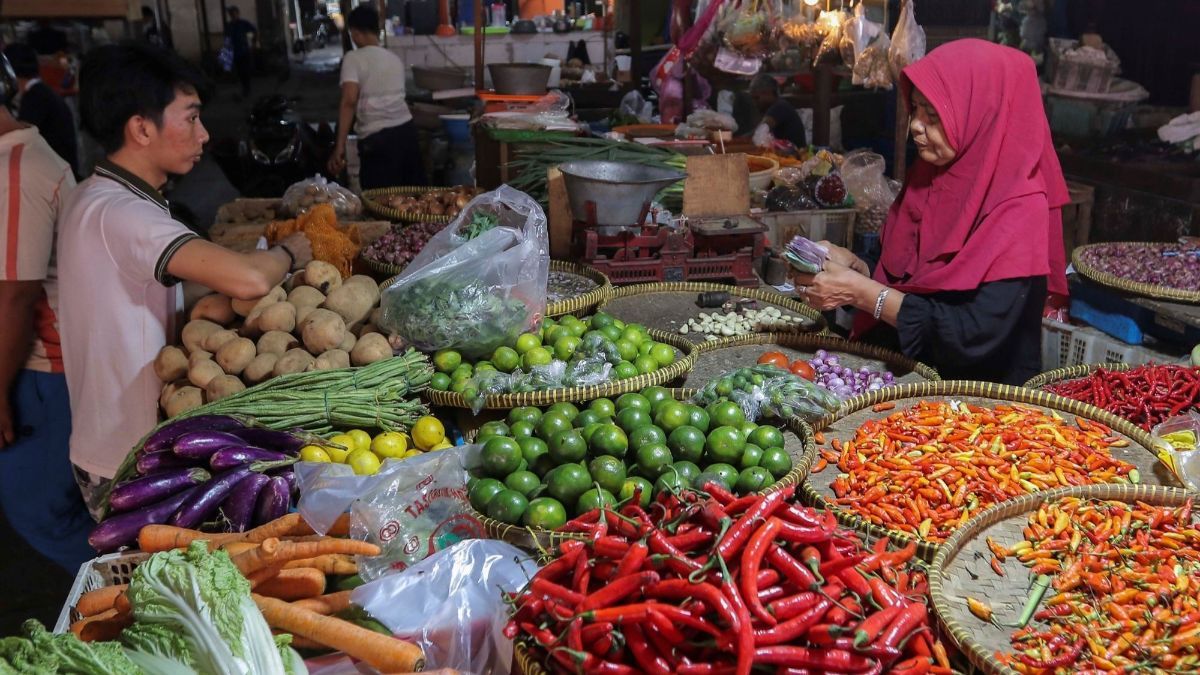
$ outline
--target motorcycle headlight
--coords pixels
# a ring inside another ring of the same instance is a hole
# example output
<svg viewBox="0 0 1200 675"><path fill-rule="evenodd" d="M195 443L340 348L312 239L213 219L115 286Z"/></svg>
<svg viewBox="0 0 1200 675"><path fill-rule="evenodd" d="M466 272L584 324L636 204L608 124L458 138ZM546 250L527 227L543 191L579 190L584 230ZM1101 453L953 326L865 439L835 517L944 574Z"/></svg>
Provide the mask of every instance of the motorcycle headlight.
<svg viewBox="0 0 1200 675"><path fill-rule="evenodd" d="M265 153L255 147L251 152L252 158L257 162L264 164L271 164L271 160Z"/></svg>
<svg viewBox="0 0 1200 675"><path fill-rule="evenodd" d="M276 156L274 162L277 164L281 164L291 160L296 148L295 143L291 142L281 150Z"/></svg>

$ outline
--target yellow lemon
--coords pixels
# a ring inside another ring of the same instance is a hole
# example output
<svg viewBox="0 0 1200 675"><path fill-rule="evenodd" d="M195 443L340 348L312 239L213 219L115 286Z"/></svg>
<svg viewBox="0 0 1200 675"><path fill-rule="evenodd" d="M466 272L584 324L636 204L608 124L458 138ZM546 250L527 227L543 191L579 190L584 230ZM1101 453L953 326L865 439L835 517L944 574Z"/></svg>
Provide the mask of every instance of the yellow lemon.
<svg viewBox="0 0 1200 675"><path fill-rule="evenodd" d="M404 433L398 432L384 432L375 437L370 446L370 450L382 458L399 458L404 457L408 447L408 437Z"/></svg>
<svg viewBox="0 0 1200 675"><path fill-rule="evenodd" d="M314 462L321 462L328 463L332 461L330 456L324 448L312 445L302 447L299 453L301 461Z"/></svg>
<svg viewBox="0 0 1200 675"><path fill-rule="evenodd" d="M359 449L366 450L371 448L372 440L370 434L363 430L359 429L353 429L345 434L354 439L355 443L354 449Z"/></svg>
<svg viewBox="0 0 1200 675"><path fill-rule="evenodd" d="M358 449L356 441L353 437L346 434L337 434L328 439L329 443L338 445L343 447L326 446L325 449L334 462L345 463L350 453Z"/></svg>
<svg viewBox="0 0 1200 675"><path fill-rule="evenodd" d="M437 451L445 449L455 447L447 439L443 439L441 442L433 446L430 450L433 451Z"/></svg>
<svg viewBox="0 0 1200 675"><path fill-rule="evenodd" d="M428 450L445 439L445 430L443 425L439 420L432 416L426 416L419 419L414 425L412 429L412 439L415 445L422 450Z"/></svg>
<svg viewBox="0 0 1200 675"><path fill-rule="evenodd" d="M418 457L424 454L418 449L414 448L410 448L404 453L403 458L407 458Z"/></svg>
<svg viewBox="0 0 1200 675"><path fill-rule="evenodd" d="M373 475L377 473L381 465L380 458L368 450L354 450L348 457L346 462L353 470L356 475Z"/></svg>

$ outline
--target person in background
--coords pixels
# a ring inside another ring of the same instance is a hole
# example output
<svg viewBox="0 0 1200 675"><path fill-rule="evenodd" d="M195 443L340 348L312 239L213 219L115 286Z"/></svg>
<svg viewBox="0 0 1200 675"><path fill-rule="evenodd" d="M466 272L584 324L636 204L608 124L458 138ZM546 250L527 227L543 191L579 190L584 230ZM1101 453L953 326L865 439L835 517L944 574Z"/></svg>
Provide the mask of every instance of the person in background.
<svg viewBox="0 0 1200 675"><path fill-rule="evenodd" d="M794 106L780 95L779 83L770 74L760 73L750 83L749 92L762 116L760 123L767 126L774 138L790 142L797 148L804 148L808 145L803 122Z"/></svg>
<svg viewBox="0 0 1200 675"><path fill-rule="evenodd" d="M229 19L225 28L225 38L230 42L233 58L233 67L241 83L243 99L248 97L250 93L253 68L253 52L257 37L256 27L250 22L240 17L240 11L238 7L232 6L227 9Z"/></svg>
<svg viewBox="0 0 1200 675"><path fill-rule="evenodd" d="M28 45L15 43L5 47L4 52L16 75L19 89L17 118L38 128L40 134L57 154L70 165L74 176L79 177L77 136L74 115L62 97L40 79L38 57L36 51Z"/></svg>
<svg viewBox="0 0 1200 675"><path fill-rule="evenodd" d="M0 332L0 510L16 532L40 553L72 574L93 555L86 538L94 525L71 475L68 443L71 427L70 408L60 349L57 315L58 297L54 251L55 223L63 201L76 184L69 167L50 147L35 128L15 118L8 108L18 91L18 81L4 57L0 55L0 181L11 189L0 191L0 311L5 326Z"/></svg>
<svg viewBox="0 0 1200 675"><path fill-rule="evenodd" d="M345 152L348 135L352 125L357 135L360 164L360 184L362 189L406 185L424 185L426 181L416 128L405 99L405 65L398 55L379 46L379 16L374 8L361 4L350 12L347 23L355 49L344 56L340 76L342 90L335 147L328 163L330 174L338 175L346 167Z"/></svg>
<svg viewBox="0 0 1200 675"><path fill-rule="evenodd" d="M67 51L69 43L67 33L57 28L49 20L39 20L37 29L29 33L26 38L27 42L34 48L39 55L55 55Z"/></svg>
<svg viewBox="0 0 1200 675"><path fill-rule="evenodd" d="M179 281L189 281L237 299L250 300L264 296L290 272L311 260L311 246L303 233L290 236L273 248L241 254L206 241L172 218L160 189L170 175L186 175L200 159L209 136L200 119L203 76L176 54L138 42L94 48L85 58L79 79L82 126L101 144L107 156L96 165L95 173L76 188L59 220L58 252L63 355L70 395L73 425L70 444L76 479L92 514L97 515L104 489L138 439L157 424L160 388L151 363L159 351L173 340L182 305Z"/></svg>
<svg viewBox="0 0 1200 675"><path fill-rule="evenodd" d="M169 50L173 49L173 38L168 24L164 21L160 22L151 7L144 4L141 9L143 28L143 39L149 44Z"/></svg>

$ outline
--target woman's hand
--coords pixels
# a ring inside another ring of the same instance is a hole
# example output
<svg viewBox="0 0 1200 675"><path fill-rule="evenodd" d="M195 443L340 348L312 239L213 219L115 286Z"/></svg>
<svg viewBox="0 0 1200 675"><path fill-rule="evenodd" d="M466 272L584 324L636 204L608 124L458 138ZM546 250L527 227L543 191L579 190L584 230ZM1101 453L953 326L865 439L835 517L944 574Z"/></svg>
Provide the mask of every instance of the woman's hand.
<svg viewBox="0 0 1200 675"><path fill-rule="evenodd" d="M849 250L843 247L833 244L825 239L817 243L825 247L829 250L829 259L834 262L846 267L864 276L870 276L870 271L868 265Z"/></svg>
<svg viewBox="0 0 1200 675"><path fill-rule="evenodd" d="M857 304L862 296L864 287L875 283L868 277L851 268L837 262L831 258L826 264L823 271L815 275L797 273L792 276L797 292L804 301L812 307L821 311L828 311L844 306Z"/></svg>

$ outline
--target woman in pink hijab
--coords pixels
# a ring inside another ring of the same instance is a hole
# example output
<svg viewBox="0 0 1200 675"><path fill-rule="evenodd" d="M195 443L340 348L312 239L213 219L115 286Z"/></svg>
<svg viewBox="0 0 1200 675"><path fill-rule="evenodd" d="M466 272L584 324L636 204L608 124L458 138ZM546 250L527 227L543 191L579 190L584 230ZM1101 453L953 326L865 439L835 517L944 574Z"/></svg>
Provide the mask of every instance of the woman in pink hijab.
<svg viewBox="0 0 1200 675"><path fill-rule="evenodd" d="M858 309L854 336L888 346L936 367L944 379L976 379L1019 385L1040 371L1040 321L1047 293L1066 294L1065 265L1061 228L1061 208L1069 198L1043 109L1034 62L1020 51L979 40L967 39L948 43L903 70L899 89L911 112L910 132L919 154L881 232L882 255L872 274L867 264L842 247L831 246L830 260L819 275L796 275L797 292L813 307L824 310L850 305Z"/></svg>

